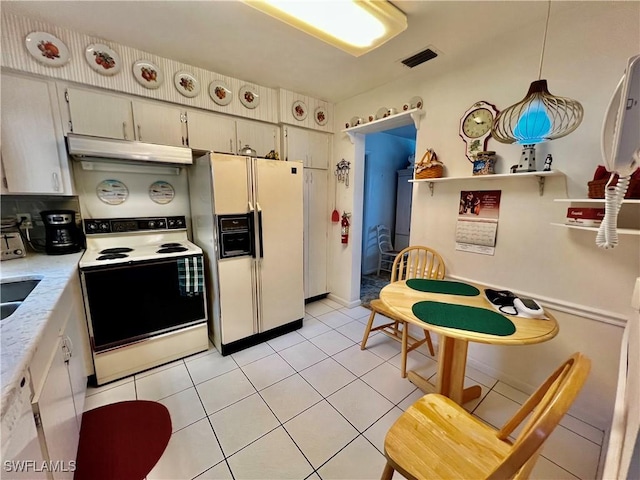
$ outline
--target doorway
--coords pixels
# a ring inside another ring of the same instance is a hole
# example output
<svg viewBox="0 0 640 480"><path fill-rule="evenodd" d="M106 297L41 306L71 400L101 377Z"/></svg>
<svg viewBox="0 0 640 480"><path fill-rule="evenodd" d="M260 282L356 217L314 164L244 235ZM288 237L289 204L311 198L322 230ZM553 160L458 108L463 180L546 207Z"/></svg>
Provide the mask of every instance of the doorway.
<svg viewBox="0 0 640 480"><path fill-rule="evenodd" d="M380 289L389 282L390 272L384 269L378 270L379 251L377 233L377 225L383 224L389 228L391 239L395 250L400 250L408 245L410 224L412 188L413 184L407 182L412 176L413 160L415 156L416 130L414 125L408 125L391 130L365 135L365 162L364 175L362 249L360 271L360 298L363 306L368 307L370 301L378 297Z"/></svg>

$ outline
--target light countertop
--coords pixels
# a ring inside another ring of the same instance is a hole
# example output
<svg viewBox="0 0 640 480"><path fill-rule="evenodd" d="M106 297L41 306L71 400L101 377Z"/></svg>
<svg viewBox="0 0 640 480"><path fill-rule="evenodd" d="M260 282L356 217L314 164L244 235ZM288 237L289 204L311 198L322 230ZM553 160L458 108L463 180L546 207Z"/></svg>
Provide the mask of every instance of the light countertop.
<svg viewBox="0 0 640 480"><path fill-rule="evenodd" d="M0 416L3 434L11 430L11 425L15 419L20 380L32 359L50 316L68 282L74 275L78 275L78 262L83 252L54 256L32 253L21 259L4 260L0 264L0 282L34 279L41 279L39 283L13 315L0 322L0 365L1 407Z"/></svg>

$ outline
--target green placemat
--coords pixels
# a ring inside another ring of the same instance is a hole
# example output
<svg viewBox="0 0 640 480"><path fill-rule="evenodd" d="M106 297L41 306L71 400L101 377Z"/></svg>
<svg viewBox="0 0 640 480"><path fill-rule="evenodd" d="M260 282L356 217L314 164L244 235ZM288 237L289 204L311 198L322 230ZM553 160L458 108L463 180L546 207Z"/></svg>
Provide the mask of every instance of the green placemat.
<svg viewBox="0 0 640 480"><path fill-rule="evenodd" d="M481 308L459 305L430 301L416 302L412 307L413 314L423 322L443 327L452 328L499 336L507 336L513 334L516 330L514 324L507 318L496 312Z"/></svg>
<svg viewBox="0 0 640 480"><path fill-rule="evenodd" d="M461 282L441 280L421 279L411 279L406 282L407 286L415 290L426 292L448 294L466 296L476 296L480 294L480 291L474 286Z"/></svg>

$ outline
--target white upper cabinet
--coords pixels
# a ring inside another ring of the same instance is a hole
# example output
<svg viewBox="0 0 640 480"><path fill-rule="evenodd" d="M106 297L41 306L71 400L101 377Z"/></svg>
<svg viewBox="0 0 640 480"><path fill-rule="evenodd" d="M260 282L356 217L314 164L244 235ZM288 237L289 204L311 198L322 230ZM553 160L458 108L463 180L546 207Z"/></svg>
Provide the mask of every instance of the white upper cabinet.
<svg viewBox="0 0 640 480"><path fill-rule="evenodd" d="M286 155L287 159L292 161L296 160L303 161L304 167L322 169L328 169L330 153L330 135L324 133L293 127L285 127Z"/></svg>
<svg viewBox="0 0 640 480"><path fill-rule="evenodd" d="M189 145L192 149L233 154L237 151L234 147L236 143L236 123L234 119L226 116L203 112L195 110L190 110L187 112L188 120Z"/></svg>
<svg viewBox="0 0 640 480"><path fill-rule="evenodd" d="M135 140L133 113L130 99L113 95L104 94L82 89L68 88L67 92L71 126L73 133L85 135L127 140Z"/></svg>
<svg viewBox="0 0 640 480"><path fill-rule="evenodd" d="M66 91L66 97L69 107L69 131L79 134L110 138L141 141L151 143L178 146L187 146L186 116L183 108L158 102L139 100L133 100L127 97L80 88L68 87Z"/></svg>
<svg viewBox="0 0 640 480"><path fill-rule="evenodd" d="M58 105L56 100L54 83L43 79L3 73L1 82L2 88L1 140L3 184L3 193L56 194L72 195L73 191Z"/></svg>
<svg viewBox="0 0 640 480"><path fill-rule="evenodd" d="M278 145L279 133L279 128L275 125L253 121L243 120L236 120L237 146L236 152L246 145L248 145L255 150L258 157L264 157L272 150L276 151L280 154Z"/></svg>
<svg viewBox="0 0 640 480"><path fill-rule="evenodd" d="M255 121L235 119L227 116L194 110L187 111L188 119L189 146L194 149L211 151L219 153L237 154L240 149L246 145L251 146L256 152L258 157L263 157L273 149L279 153L279 126Z"/></svg>
<svg viewBox="0 0 640 480"><path fill-rule="evenodd" d="M133 102L133 116L135 121L136 135L136 139L143 142L176 146L187 146L186 114L184 109L172 105L156 102L136 101Z"/></svg>

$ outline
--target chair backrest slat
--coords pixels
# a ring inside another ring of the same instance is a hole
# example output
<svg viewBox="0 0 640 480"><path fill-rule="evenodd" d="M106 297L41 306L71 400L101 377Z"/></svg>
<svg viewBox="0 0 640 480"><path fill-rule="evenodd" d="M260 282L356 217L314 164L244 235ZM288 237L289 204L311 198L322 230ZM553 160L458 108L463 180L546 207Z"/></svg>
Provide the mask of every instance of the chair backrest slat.
<svg viewBox="0 0 640 480"><path fill-rule="evenodd" d="M575 353L554 372L529 398L496 434L501 440L506 440L509 436L524 420L528 418L527 422L516 438L507 457L487 478L494 479L514 478L522 468L526 467L527 463L531 457L535 455L569 409L583 386L589 373L591 361L580 353Z"/></svg>
<svg viewBox="0 0 640 480"><path fill-rule="evenodd" d="M378 247L381 253L390 252L394 250L393 245L391 241L390 229L386 226L381 224L376 226L377 234Z"/></svg>
<svg viewBox="0 0 640 480"><path fill-rule="evenodd" d="M428 247L420 246L410 246L399 252L395 259L392 267L391 282L415 278L443 279L445 275L445 266L442 257L434 250Z"/></svg>

